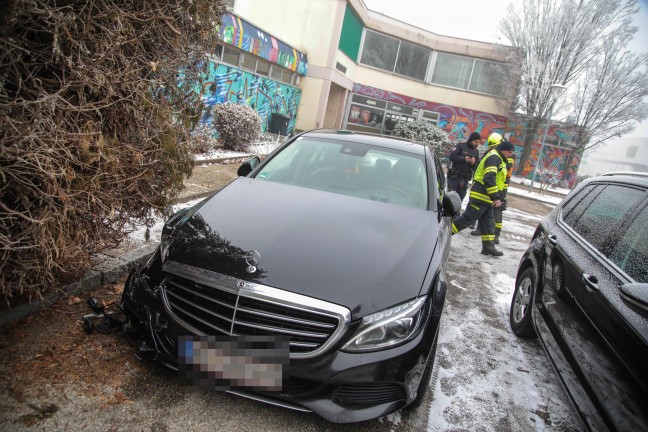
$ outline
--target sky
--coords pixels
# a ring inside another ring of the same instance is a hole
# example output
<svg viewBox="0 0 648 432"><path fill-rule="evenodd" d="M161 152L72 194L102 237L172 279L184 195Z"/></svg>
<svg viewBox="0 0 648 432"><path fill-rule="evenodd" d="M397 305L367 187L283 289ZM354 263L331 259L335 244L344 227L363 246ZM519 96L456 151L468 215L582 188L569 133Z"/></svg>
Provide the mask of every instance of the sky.
<svg viewBox="0 0 648 432"><path fill-rule="evenodd" d="M368 9L375 11L399 20L438 34L494 43L508 44L498 32L498 23L508 14L508 7L511 3L517 8L521 8L522 0L456 0L452 2L435 0L363 0ZM640 11L635 17L634 24L640 29L629 45L630 49L638 53L648 53L648 0L638 0ZM648 120L638 125L635 130L623 137L648 138Z"/></svg>

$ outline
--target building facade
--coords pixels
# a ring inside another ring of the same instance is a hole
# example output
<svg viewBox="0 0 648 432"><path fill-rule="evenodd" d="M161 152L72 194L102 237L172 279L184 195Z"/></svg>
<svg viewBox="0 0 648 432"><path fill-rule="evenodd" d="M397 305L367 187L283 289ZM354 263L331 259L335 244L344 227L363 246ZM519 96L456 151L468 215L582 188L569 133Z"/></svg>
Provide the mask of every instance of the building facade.
<svg viewBox="0 0 648 432"><path fill-rule="evenodd" d="M369 10L361 0L229 0L230 9L219 30L222 43L214 59L213 76L205 90L205 99L208 103L239 102L253 106L262 115L264 131L284 134L317 128L335 128L389 134L398 121L422 120L437 125L447 132L453 142L464 140L475 130L485 137L494 132L510 137L518 154L522 151L519 121L509 119L518 77L507 63L512 47L439 35ZM530 178L539 154L542 135L540 130L531 164L518 172ZM547 137L555 137L553 127Z"/></svg>

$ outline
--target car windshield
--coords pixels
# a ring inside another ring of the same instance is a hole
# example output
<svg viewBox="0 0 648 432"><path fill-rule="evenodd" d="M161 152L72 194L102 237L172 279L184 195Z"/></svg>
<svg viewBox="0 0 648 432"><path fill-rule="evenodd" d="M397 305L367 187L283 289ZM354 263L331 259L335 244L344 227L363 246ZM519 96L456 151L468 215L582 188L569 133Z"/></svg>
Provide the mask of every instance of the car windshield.
<svg viewBox="0 0 648 432"><path fill-rule="evenodd" d="M288 184L366 199L424 209L427 208L428 192L428 183L423 156L391 149L352 142L314 138L300 137L270 160L256 175L256 179Z"/></svg>

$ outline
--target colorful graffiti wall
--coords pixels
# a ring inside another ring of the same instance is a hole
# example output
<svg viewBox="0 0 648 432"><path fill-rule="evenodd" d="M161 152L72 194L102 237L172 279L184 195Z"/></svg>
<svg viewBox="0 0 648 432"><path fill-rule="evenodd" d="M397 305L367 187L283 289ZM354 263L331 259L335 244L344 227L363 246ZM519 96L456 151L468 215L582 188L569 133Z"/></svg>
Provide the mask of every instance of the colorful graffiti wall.
<svg viewBox="0 0 648 432"><path fill-rule="evenodd" d="M263 132L267 131L271 118L271 114L276 113L290 118L288 125L288 133L294 130L297 110L301 95L301 90L275 81L266 77L260 76L226 65L211 62L209 76L202 89L202 99L209 108L217 104L230 102L235 103L243 103L255 109L262 118L262 128ZM211 127L212 121L211 114L207 113L202 120L203 124Z"/></svg>
<svg viewBox="0 0 648 432"><path fill-rule="evenodd" d="M496 115L438 103L419 99L407 96L401 94L356 83L353 88L353 92L390 102L439 113L438 126L442 128L449 136L452 141L465 141L469 136L471 132L479 132L484 138L492 133L497 132L502 134L506 124L506 117Z"/></svg>
<svg viewBox="0 0 648 432"><path fill-rule="evenodd" d="M581 154L575 154L570 158L573 149L569 146L575 133L574 127L557 124L553 124L548 128L546 143L556 142L560 139L561 145L557 146L549 144L541 145L544 132L543 128L536 131L534 141L528 159L523 167L516 165L515 175L521 177L529 179L533 178L534 168L538 167L536 178L541 178L545 180L557 179L564 180L570 188L574 185L581 159ZM523 116L513 116L507 121L506 129L509 133L509 139L516 147L516 162L518 162L523 149L523 145L525 140L526 120Z"/></svg>
<svg viewBox="0 0 648 432"><path fill-rule="evenodd" d="M264 32L248 22L230 13L225 13L222 18L222 23L219 29L219 38L225 42L277 64L301 75L306 75L308 63L306 55L296 50L283 42Z"/></svg>
<svg viewBox="0 0 648 432"><path fill-rule="evenodd" d="M479 132L484 139L494 132L506 136L515 145L516 169L515 175L529 179L533 177L533 170L540 159L539 171L543 178L562 179L566 180L569 186L573 186L581 159L581 155L577 154L573 156L566 167L572 150L569 146L575 133L574 129L560 124L551 126L547 135L547 142L554 142L561 141L561 146L545 145L539 157L544 129L536 131L535 140L529 157L524 167L519 167L519 160L523 149L525 134L526 120L523 116L515 115L509 118L484 112L423 100L362 84L356 83L353 88L354 93L360 94L390 102L439 113L438 125L447 133L453 142L464 141L468 138L471 132ZM486 141L480 149L482 153L487 149ZM567 176L562 178L566 170Z"/></svg>

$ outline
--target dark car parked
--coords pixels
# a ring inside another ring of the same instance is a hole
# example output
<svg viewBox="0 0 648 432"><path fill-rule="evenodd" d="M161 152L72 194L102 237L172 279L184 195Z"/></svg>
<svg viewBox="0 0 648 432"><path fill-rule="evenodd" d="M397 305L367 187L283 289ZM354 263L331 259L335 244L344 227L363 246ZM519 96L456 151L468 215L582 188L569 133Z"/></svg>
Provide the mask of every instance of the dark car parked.
<svg viewBox="0 0 648 432"><path fill-rule="evenodd" d="M538 226L529 247L520 261L510 312L510 324L513 331L520 337L538 336L586 428L594 431L607 430L639 431L648 429L648 173L614 173L585 181L569 194Z"/></svg>
<svg viewBox="0 0 648 432"><path fill-rule="evenodd" d="M378 417L408 406L419 406L428 387L435 356L440 320L446 293L445 266L450 247L451 217L461 209L457 193L446 192L442 168L430 146L382 136L338 131L311 131L292 138L262 161L254 157L239 168L239 177L210 198L169 218L163 230L160 247L145 266L130 273L121 304L129 319L127 330L137 341L141 350L151 352L157 360L211 386L254 399L304 411L312 411L333 422L357 422ZM259 379L246 375L250 370L265 371L266 385ZM229 371L221 362L233 364L242 361L245 367ZM285 359L281 360L281 341L287 341ZM277 362L268 361L268 352L277 353ZM280 381L271 379L282 364ZM254 350L267 355L262 362Z"/></svg>

